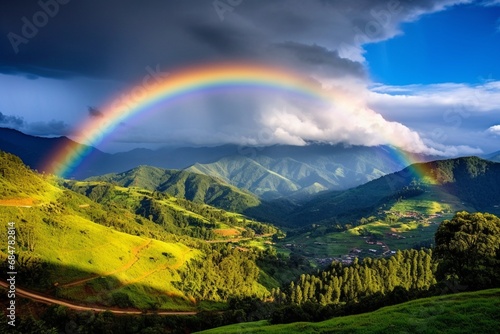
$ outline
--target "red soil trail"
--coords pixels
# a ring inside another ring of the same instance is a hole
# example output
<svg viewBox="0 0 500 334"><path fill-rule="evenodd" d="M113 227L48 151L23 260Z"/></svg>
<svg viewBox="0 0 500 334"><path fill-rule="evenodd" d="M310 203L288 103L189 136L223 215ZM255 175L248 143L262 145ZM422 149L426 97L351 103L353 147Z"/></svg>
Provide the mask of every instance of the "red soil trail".
<svg viewBox="0 0 500 334"><path fill-rule="evenodd" d="M148 313L138 309L125 309L107 308L87 306L80 305L58 299L35 292L30 291L20 288L16 286L16 295L18 295L35 301L40 302L51 305L59 305L67 307L74 310L83 311L88 311L103 312L108 311L115 314L119 314L138 315ZM194 311L155 311L154 314L161 315L179 315L184 316L191 315L195 315L198 313ZM8 289L8 285L5 281L0 281L0 286Z"/></svg>

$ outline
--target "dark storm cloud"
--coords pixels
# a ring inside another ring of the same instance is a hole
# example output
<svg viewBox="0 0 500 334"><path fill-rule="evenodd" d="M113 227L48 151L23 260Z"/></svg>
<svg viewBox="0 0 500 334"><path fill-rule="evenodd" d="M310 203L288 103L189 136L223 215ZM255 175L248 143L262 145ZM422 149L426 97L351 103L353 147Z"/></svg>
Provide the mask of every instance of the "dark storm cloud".
<svg viewBox="0 0 500 334"><path fill-rule="evenodd" d="M62 121L52 120L47 122L37 122L29 123L26 127L25 132L32 135L43 136L59 136L71 134L71 130L69 125Z"/></svg>
<svg viewBox="0 0 500 334"><path fill-rule="evenodd" d="M0 113L0 126L3 126L12 127L16 129L21 128L24 124L25 123L23 118L16 116L10 115L6 115L1 112Z"/></svg>
<svg viewBox="0 0 500 334"><path fill-rule="evenodd" d="M294 42L286 42L274 45L271 50L276 52L282 56L281 59L285 58L292 59L307 68L308 72L313 72L320 73L324 75L336 77L348 75L353 75L359 77L365 76L365 70L362 64L339 56L338 51L331 51L319 45L306 45Z"/></svg>
<svg viewBox="0 0 500 334"><path fill-rule="evenodd" d="M289 58L295 57L309 66L313 52L322 53L323 61L331 71L335 66L342 67L346 65L338 59L340 45L355 45L360 41L383 39L394 34L401 22L426 12L438 9L444 5L460 1L400 1L396 0L332 1L319 0L309 1L290 0L246 1L224 13L223 21L214 8L212 1L196 0L174 1L150 1L146 2L117 0L99 1L95 0L83 1L42 0L38 2L11 2L0 11L0 71L4 73L16 73L59 78L79 76L124 80L142 78L145 66L159 64L166 69L194 63L240 58L276 62L275 55L266 53L270 46L284 44L281 50L290 52ZM344 73L351 69L353 77L363 75L359 65L347 64ZM299 45L316 45L316 49L312 47L300 49Z"/></svg>
<svg viewBox="0 0 500 334"><path fill-rule="evenodd" d="M209 47L218 53L226 57L243 56L248 56L255 52L251 47L253 43L248 43L251 41L252 37L241 31L233 31L233 33L228 33L227 27L220 25L215 26L207 25L198 25L194 25L186 28L186 31L196 40L201 44Z"/></svg>
<svg viewBox="0 0 500 334"><path fill-rule="evenodd" d="M67 135L71 133L70 126L66 123L62 121L53 120L46 122L27 122L21 117L10 115L6 115L0 112L0 126L5 127L11 128L22 131L31 135L46 136L56 136Z"/></svg>
<svg viewBox="0 0 500 334"><path fill-rule="evenodd" d="M88 113L90 117L103 117L103 113L101 111L94 107L89 106L88 109Z"/></svg>
<svg viewBox="0 0 500 334"><path fill-rule="evenodd" d="M54 90L60 94L78 91L65 88L83 81L100 83L106 92L120 96L122 90L151 75L151 68L167 74L185 66L228 61L249 61L286 67L303 74L327 89L335 89L346 95L357 106L365 106L369 82L363 45L391 38L399 34L401 24L454 4L471 2L467 0L267 0L219 1L231 8L222 12L214 7L214 1L208 0L106 0L41 0L31 2L11 1L0 12L0 73L23 76L41 82L48 78L63 79L50 81L63 83L63 89ZM167 142L173 139L196 143L226 143L263 144L261 129L273 135L274 142L300 144L308 140L373 145L386 144L387 140L379 129L406 139L402 146L411 151L422 152L428 149L417 133L400 123L386 121L375 111L362 109L362 113L339 122L343 114L351 112L338 108L319 108L315 103L307 101L297 105L282 96L259 98L255 96L229 103L231 96L224 96L222 102L208 97L183 102L176 115L162 114L154 121L146 121L136 128L144 143L156 139ZM41 101L46 101L46 119L65 120L75 127L77 117L66 117L75 110L85 112L86 105L101 105L104 96L87 101L77 94L79 105L71 108L50 108L52 102L40 93ZM34 123L28 118L24 128L31 134L46 135L68 134L70 126L61 121ZM135 135L130 128L121 132L121 141L130 140ZM99 117L100 109L87 109L89 117ZM86 86L82 90L96 90L94 84ZM235 116L229 120L226 112Z"/></svg>

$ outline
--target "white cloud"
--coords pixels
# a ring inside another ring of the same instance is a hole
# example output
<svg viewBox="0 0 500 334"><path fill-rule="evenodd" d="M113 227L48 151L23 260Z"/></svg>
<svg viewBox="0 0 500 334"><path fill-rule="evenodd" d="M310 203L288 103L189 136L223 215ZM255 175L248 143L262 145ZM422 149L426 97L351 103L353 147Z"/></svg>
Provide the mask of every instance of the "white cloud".
<svg viewBox="0 0 500 334"><path fill-rule="evenodd" d="M486 132L490 134L492 134L496 136L500 136L500 125L495 125L488 128Z"/></svg>
<svg viewBox="0 0 500 334"><path fill-rule="evenodd" d="M426 145L419 134L401 123L388 121L379 114L359 103L350 103L331 106L327 108L312 108L302 109L289 106L285 109L271 109L262 114L261 124L272 131L275 141L295 145L303 145L308 141L320 141L334 144L341 143L347 143L353 145L375 146L382 145L394 145L411 152L440 155L446 154L427 145Z"/></svg>
<svg viewBox="0 0 500 334"><path fill-rule="evenodd" d="M464 143L479 145L485 150L496 150L499 144L487 139L484 128L497 121L500 110L500 81L485 81L484 83L475 85L448 83L428 85L412 85L400 86L372 85L367 100L369 106L381 114L387 119L405 124L411 124L411 128L419 134L427 145L450 155L465 154L479 154L480 150L476 147L468 146ZM490 129L486 132L492 135L497 128Z"/></svg>
<svg viewBox="0 0 500 334"><path fill-rule="evenodd" d="M500 108L500 81L490 81L477 85L472 85L452 83L447 83L427 85L418 85L396 86L376 85L371 88L370 103L377 104L390 104L400 109L407 107L415 108L444 107L459 107L464 108L473 112L485 112L498 111Z"/></svg>
<svg viewBox="0 0 500 334"><path fill-rule="evenodd" d="M435 142L431 140L424 140L430 146L441 152L441 155L449 157L479 155L485 152L481 149L476 147L472 147L468 145L444 145L440 143Z"/></svg>
<svg viewBox="0 0 500 334"><path fill-rule="evenodd" d="M498 6L500 6L500 0L482 0L480 4L487 7Z"/></svg>

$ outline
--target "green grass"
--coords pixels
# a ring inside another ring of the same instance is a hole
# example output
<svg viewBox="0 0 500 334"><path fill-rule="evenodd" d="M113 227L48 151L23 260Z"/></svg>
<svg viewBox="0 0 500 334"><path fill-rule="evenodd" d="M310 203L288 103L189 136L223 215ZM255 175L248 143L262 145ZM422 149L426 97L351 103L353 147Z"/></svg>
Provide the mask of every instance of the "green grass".
<svg viewBox="0 0 500 334"><path fill-rule="evenodd" d="M445 191L438 186L428 184L424 193L418 196L396 202L390 209L392 211L404 212L411 211L415 211L420 213L429 215L439 213L439 212L448 213L460 211L476 211L471 207L463 204L461 200L455 196Z"/></svg>
<svg viewBox="0 0 500 334"><path fill-rule="evenodd" d="M6 222L16 222L16 252L33 266L43 264L49 267L38 271L37 278L24 283L21 287L42 291L61 298L91 305L130 307L146 309L194 310L204 308L182 286L181 275L190 259L203 259L205 249L210 250L205 240L189 237L185 230L176 229L167 230L182 214L213 228L214 219L220 219L219 226L243 231L243 220L252 223L247 217L200 203L195 203L165 195L159 196L145 189L114 186L101 181L68 181L40 175L26 168L18 158L0 153L0 163L4 176L0 178L0 220ZM158 198L157 205L163 207L168 206L173 216L166 224L158 224L147 218L134 214L143 197ZM0 262L7 258L7 233L0 234ZM251 291L258 295L267 295L269 291L255 281ZM65 189L62 185L80 188L80 193ZM32 272L40 268L23 265L23 270ZM260 239L251 247L260 247L265 244Z"/></svg>
<svg viewBox="0 0 500 334"><path fill-rule="evenodd" d="M157 303L163 308L185 308L189 303L187 298L172 284L180 279L176 270L200 252L179 243L165 242L128 234L92 222L79 216L66 214L56 218L49 224L40 221L40 217L27 214L21 216L26 222L18 221L18 208L10 208L10 215L7 208L0 208L0 216L8 217L17 222L16 226L19 232L32 225L36 241L34 252L19 252L25 256L35 256L58 270L51 270L50 282L58 286L57 293L60 297L83 302L109 304L110 295L124 289L137 307L147 308L150 303ZM65 284L93 277L95 278L67 288ZM175 297L175 303L169 304L167 298L159 298L163 296ZM1 257L7 256L3 248L0 252ZM33 213L34 209L23 209L27 213Z"/></svg>
<svg viewBox="0 0 500 334"><path fill-rule="evenodd" d="M4 222L15 222L16 232L16 253L24 258L36 259L49 265L46 277L47 282L37 282L32 286L23 286L31 289L52 287L50 291L63 298L84 302L113 305L113 294L121 292L127 295L131 301L132 306L143 308L155 307L176 309L195 308L191 300L175 287L175 282L181 280L177 270L191 259L202 253L173 239L160 241L149 237L155 235L169 236L158 226L146 220L137 225L138 216L119 208L113 215L102 206L83 196L61 188L57 184L60 180L40 175L28 169L17 158L1 153L0 158L0 165L4 170L5 177L0 178L2 189L0 193L0 220ZM109 218L122 224L124 230L130 229L130 233L121 232L112 227L105 226L93 222L91 216L105 215ZM7 233L0 233L0 259L4 260L7 256ZM11 201L24 198L33 199L33 207L13 206Z"/></svg>
<svg viewBox="0 0 500 334"><path fill-rule="evenodd" d="M377 221L356 227L346 231L323 234L324 229L320 228L316 231L308 232L279 242L279 248L282 249L288 244L292 244L295 251L309 258L319 258L338 257L349 253L352 249L356 248L362 250L361 256L378 256L387 250L409 249L422 242L430 241L434 239L434 235L439 225L438 223L424 223L412 221L406 222L399 222L395 224L391 224L381 221ZM383 242L388 248L384 248L380 245L372 244L367 244L368 237L361 235L362 229L377 236L379 241ZM369 253L369 249L373 249L377 250L377 254ZM392 233L398 234L400 238L389 236Z"/></svg>
<svg viewBox="0 0 500 334"><path fill-rule="evenodd" d="M221 327L201 332L214 334L219 333L229 334L234 333L284 333L288 334L299 333L303 334L314 333L384 333L449 333L453 334L466 333L500 333L500 288L481 291L426 298L383 308L370 313L334 318L326 321L315 323L309 323L305 322L280 325L271 325L266 321L239 324Z"/></svg>

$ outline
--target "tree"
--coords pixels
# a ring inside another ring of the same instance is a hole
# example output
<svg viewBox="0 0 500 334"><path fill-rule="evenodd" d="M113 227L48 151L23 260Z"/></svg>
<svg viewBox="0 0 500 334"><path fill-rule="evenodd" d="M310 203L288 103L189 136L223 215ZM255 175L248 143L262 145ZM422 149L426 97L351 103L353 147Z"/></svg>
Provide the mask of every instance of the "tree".
<svg viewBox="0 0 500 334"><path fill-rule="evenodd" d="M452 219L443 222L436 233L435 239L436 243L435 255L439 263L437 273L438 279L451 280L456 280L469 288L484 288L500 286L500 219L492 214L484 213L478 213L458 212Z"/></svg>

